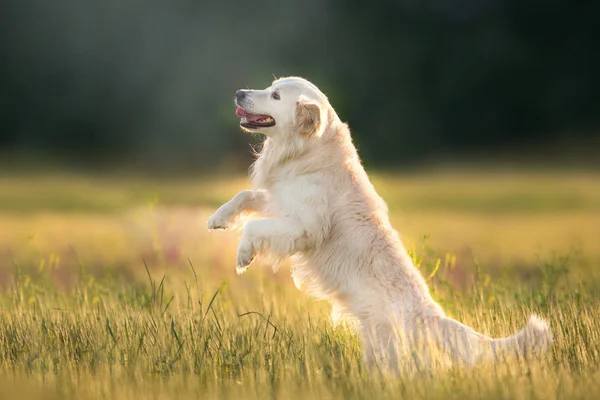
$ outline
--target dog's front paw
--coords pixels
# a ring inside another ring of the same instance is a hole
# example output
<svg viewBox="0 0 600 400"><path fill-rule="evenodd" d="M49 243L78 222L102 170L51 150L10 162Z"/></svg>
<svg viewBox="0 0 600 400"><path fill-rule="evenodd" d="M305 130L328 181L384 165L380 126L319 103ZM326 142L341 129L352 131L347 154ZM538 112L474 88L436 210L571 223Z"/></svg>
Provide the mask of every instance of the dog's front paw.
<svg viewBox="0 0 600 400"><path fill-rule="evenodd" d="M236 271L238 275L244 273L247 269L250 264L253 260L255 256L255 250L253 245L251 241L242 238L238 246L236 267Z"/></svg>
<svg viewBox="0 0 600 400"><path fill-rule="evenodd" d="M229 221L225 218L223 217L223 213L222 213L218 211L208 218L207 222L207 226L209 230L223 230L228 229L229 225Z"/></svg>

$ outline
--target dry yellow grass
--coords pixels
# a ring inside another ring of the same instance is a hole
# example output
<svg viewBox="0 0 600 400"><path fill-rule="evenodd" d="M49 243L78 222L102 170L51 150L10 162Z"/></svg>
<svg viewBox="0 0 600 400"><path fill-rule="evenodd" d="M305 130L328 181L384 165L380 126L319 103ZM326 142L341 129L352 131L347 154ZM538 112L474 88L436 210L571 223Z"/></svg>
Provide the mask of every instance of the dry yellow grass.
<svg viewBox="0 0 600 400"><path fill-rule="evenodd" d="M373 178L376 187L389 204L393 223L411 249L423 273L429 275L440 257L441 265L429 283L435 296L453 316L490 335L506 335L521 327L532 310L550 318L558 341L544 360L445 372L434 379L426 376L390 378L371 375L362 368L356 335L344 328L334 329L328 320L328 304L313 301L295 289L285 266L278 274L256 265L239 278L234 271L237 232L206 232L204 221L213 209L246 185L246 179L187 179L151 181L146 179L63 175L3 177L0 183L0 398L240 398L429 398L594 398L600 387L600 276L600 184L600 173L477 173L452 172L411 175L378 174Z"/></svg>

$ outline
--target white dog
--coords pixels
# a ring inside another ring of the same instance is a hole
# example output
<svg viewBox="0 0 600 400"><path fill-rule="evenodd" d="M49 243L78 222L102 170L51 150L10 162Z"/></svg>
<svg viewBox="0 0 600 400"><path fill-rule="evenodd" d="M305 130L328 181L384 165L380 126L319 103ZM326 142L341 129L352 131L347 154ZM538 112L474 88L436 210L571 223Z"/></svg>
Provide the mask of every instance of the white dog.
<svg viewBox="0 0 600 400"><path fill-rule="evenodd" d="M389 221L387 206L376 192L360 162L347 125L341 121L325 95L313 84L302 78L289 77L275 80L270 88L262 90L239 90L236 94L237 114L245 131L263 133L267 138L252 169L253 190L242 191L221 207L208 220L208 229L225 229L232 226L241 213L260 212L264 218L251 220L244 225L237 253L237 272L243 273L256 255L268 253L279 258L293 257L292 275L297 286L332 303L334 321L345 315L351 315L358 320L366 364L387 367L397 372L399 368L432 366L434 351L448 355L455 361L471 365L503 355L521 355L548 347L553 339L547 323L533 315L522 331L506 339L491 339L446 316L442 309L432 298L424 279L414 265ZM418 359L405 358L410 354Z"/></svg>

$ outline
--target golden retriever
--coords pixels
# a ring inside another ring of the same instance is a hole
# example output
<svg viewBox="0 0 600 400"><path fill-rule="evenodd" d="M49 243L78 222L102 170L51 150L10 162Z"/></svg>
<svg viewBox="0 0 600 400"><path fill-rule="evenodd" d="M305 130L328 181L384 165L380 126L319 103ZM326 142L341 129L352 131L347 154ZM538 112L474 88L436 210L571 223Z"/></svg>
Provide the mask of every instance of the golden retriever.
<svg viewBox="0 0 600 400"><path fill-rule="evenodd" d="M347 125L341 121L325 94L307 80L297 77L286 77L274 81L270 87L263 90L239 90L236 94L237 114L245 131L263 133L266 139L251 172L253 189L240 192L215 212L208 220L208 229L226 229L232 226L241 214L251 212L262 213L262 218L249 220L243 227L237 254L237 272L243 273L258 254L268 254L279 259L293 257L292 275L297 286L332 303L334 323L347 314L357 321L367 365L383 367L397 373L401 370L429 369L434 363L433 354L440 354L461 364L472 365L482 361L496 359L501 355L521 355L546 348L553 342L548 323L533 315L523 330L509 338L495 339L483 335L447 316L431 296L425 281L407 253L397 233L390 224L387 207L374 188L361 164Z"/></svg>

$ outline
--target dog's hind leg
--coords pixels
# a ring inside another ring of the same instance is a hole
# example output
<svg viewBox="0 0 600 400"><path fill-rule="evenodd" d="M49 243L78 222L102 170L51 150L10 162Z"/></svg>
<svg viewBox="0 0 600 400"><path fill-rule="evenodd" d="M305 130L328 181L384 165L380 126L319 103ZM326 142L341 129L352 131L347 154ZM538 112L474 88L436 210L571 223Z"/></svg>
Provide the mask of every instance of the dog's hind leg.
<svg viewBox="0 0 600 400"><path fill-rule="evenodd" d="M367 327L361 326L361 333L363 338L364 354L366 364L371 367L376 366L380 369L390 372L396 375L412 375L416 373L428 372L431 368L431 354L427 346L423 346L419 343L415 341L415 337L408 334L402 326L385 322Z"/></svg>

